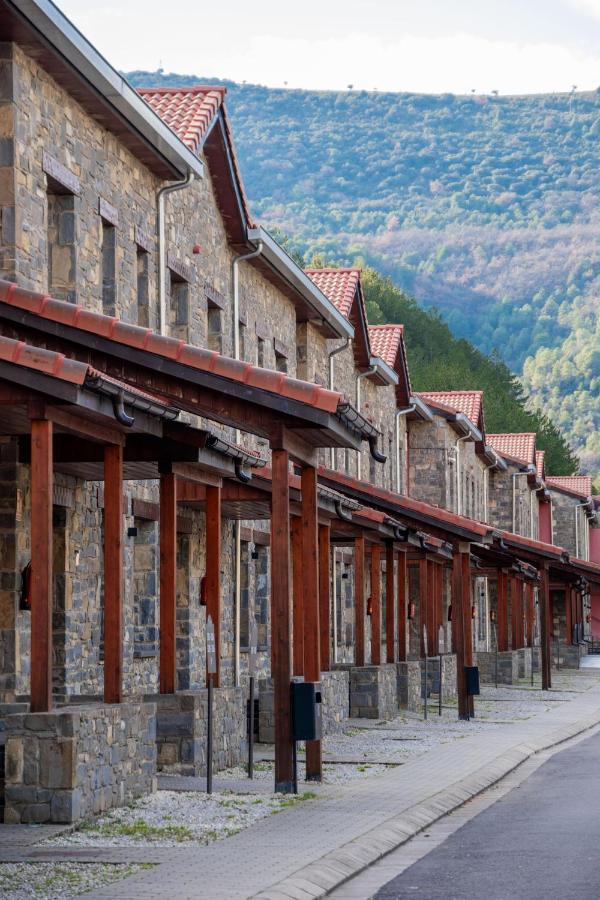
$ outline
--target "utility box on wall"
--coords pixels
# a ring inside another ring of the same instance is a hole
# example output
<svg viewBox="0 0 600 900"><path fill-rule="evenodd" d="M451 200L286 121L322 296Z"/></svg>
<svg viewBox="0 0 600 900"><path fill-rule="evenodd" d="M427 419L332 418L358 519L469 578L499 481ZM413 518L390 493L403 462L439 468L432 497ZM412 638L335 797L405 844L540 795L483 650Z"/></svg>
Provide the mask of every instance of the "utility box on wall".
<svg viewBox="0 0 600 900"><path fill-rule="evenodd" d="M478 666L465 666L465 673L467 689L467 695L471 696L480 695L479 674L479 670Z"/></svg>
<svg viewBox="0 0 600 900"><path fill-rule="evenodd" d="M322 736L322 695L321 684L317 682L293 682L291 686L292 721L292 734L293 740L302 741L320 740Z"/></svg>

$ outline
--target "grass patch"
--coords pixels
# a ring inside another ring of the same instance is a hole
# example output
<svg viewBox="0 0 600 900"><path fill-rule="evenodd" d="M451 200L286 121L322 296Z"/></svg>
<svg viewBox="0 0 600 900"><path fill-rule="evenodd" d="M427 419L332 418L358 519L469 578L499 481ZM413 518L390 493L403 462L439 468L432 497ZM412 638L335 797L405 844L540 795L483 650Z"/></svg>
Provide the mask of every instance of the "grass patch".
<svg viewBox="0 0 600 900"><path fill-rule="evenodd" d="M140 818L133 823L113 822L108 822L100 824L92 823L83 826L82 830L108 837L124 836L149 840L160 838L166 838L179 842L194 841L194 836L191 830L185 826L169 824L161 826L150 825Z"/></svg>

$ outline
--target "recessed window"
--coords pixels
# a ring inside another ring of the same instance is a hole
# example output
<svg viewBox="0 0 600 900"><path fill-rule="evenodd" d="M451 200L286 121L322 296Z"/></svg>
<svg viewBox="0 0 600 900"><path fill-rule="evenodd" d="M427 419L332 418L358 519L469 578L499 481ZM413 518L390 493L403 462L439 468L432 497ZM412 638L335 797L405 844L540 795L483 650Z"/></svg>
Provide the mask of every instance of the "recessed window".
<svg viewBox="0 0 600 900"><path fill-rule="evenodd" d="M47 196L47 242L48 264L48 292L53 297L75 303L77 299L76 281L77 263L77 236L75 208L75 195L55 191L49 181Z"/></svg>
<svg viewBox="0 0 600 900"><path fill-rule="evenodd" d="M136 255L137 296L137 324L144 327L150 327L149 300L149 253L138 245Z"/></svg>
<svg viewBox="0 0 600 900"><path fill-rule="evenodd" d="M283 354L275 350L275 366L277 371L283 373L288 373L288 358Z"/></svg>
<svg viewBox="0 0 600 900"><path fill-rule="evenodd" d="M102 310L104 314L114 316L116 312L117 293L116 270L116 227L101 219L101 270L100 274L101 282Z"/></svg>
<svg viewBox="0 0 600 900"><path fill-rule="evenodd" d="M190 300L189 291L189 283L185 280L177 273L170 270L169 312L170 316L170 330L171 336L187 341L189 336L189 304Z"/></svg>
<svg viewBox="0 0 600 900"><path fill-rule="evenodd" d="M257 366L263 368L265 367L266 355L266 341L260 337L257 337Z"/></svg>
<svg viewBox="0 0 600 900"><path fill-rule="evenodd" d="M209 349L218 353L222 353L223 347L223 315L222 310L218 307L209 305L207 309L207 344Z"/></svg>

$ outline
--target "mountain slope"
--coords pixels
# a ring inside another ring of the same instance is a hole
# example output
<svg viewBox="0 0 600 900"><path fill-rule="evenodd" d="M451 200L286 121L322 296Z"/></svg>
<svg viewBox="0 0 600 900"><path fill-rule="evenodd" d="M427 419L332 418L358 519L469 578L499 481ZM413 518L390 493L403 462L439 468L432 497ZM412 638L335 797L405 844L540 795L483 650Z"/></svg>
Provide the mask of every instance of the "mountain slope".
<svg viewBox="0 0 600 900"><path fill-rule="evenodd" d="M470 97L372 93L291 91L227 83L229 108L246 185L255 212L264 223L292 235L291 245L308 259L315 251L338 263L351 263L358 253L425 306L436 306L456 335L469 338L485 353L498 352L513 371L524 374L533 398L566 429L588 468L599 469L600 365L595 349L600 289L600 181L597 162L600 133L600 93L522 97ZM137 85L195 83L206 79L160 73L129 73ZM574 353L577 358L569 368L565 373L565 355Z"/></svg>

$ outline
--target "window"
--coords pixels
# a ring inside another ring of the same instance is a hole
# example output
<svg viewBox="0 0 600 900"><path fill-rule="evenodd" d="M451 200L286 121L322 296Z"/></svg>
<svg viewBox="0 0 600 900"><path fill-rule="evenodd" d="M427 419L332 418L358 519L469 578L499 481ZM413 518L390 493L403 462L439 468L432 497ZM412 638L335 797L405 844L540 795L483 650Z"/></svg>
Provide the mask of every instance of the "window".
<svg viewBox="0 0 600 900"><path fill-rule="evenodd" d="M257 648L267 649L268 645L269 593L269 548L265 545L255 544L255 550L253 556L254 563L255 601L255 607L254 612L257 625Z"/></svg>
<svg viewBox="0 0 600 900"><path fill-rule="evenodd" d="M137 324L144 327L150 327L149 300L149 253L138 245L136 252L137 297Z"/></svg>
<svg viewBox="0 0 600 900"><path fill-rule="evenodd" d="M246 337L246 322L240 319L238 324L239 332L239 356L240 360L246 360L246 346L247 342Z"/></svg>
<svg viewBox="0 0 600 900"><path fill-rule="evenodd" d="M222 310L218 307L209 304L207 310L207 344L209 349L218 353L222 353L223 347L223 330L222 325L223 317Z"/></svg>
<svg viewBox="0 0 600 900"><path fill-rule="evenodd" d="M257 366L261 368L265 368L265 360L266 342L262 337L257 337Z"/></svg>
<svg viewBox="0 0 600 900"><path fill-rule="evenodd" d="M277 372L288 373L288 358L283 354L276 351L275 352L275 364Z"/></svg>
<svg viewBox="0 0 600 900"><path fill-rule="evenodd" d="M158 532L156 521L135 517L134 522L137 533L134 539L133 554L133 618L134 658L155 656L157 651L158 633L156 612L157 596Z"/></svg>
<svg viewBox="0 0 600 900"><path fill-rule="evenodd" d="M77 258L77 245L75 203L75 195L56 192L49 181L47 196L47 242L48 264L48 291L53 297L75 303L77 299L76 284Z"/></svg>
<svg viewBox="0 0 600 900"><path fill-rule="evenodd" d="M170 317L170 330L171 336L187 341L189 337L189 283L185 280L177 273L170 269L170 301L169 305Z"/></svg>
<svg viewBox="0 0 600 900"><path fill-rule="evenodd" d="M249 541L241 541L241 561L240 584L240 646L246 648L249 646L249 626L250 604L250 577L249 554Z"/></svg>
<svg viewBox="0 0 600 900"><path fill-rule="evenodd" d="M102 310L104 314L114 316L116 312L117 291L116 272L116 228L101 218L101 284Z"/></svg>

